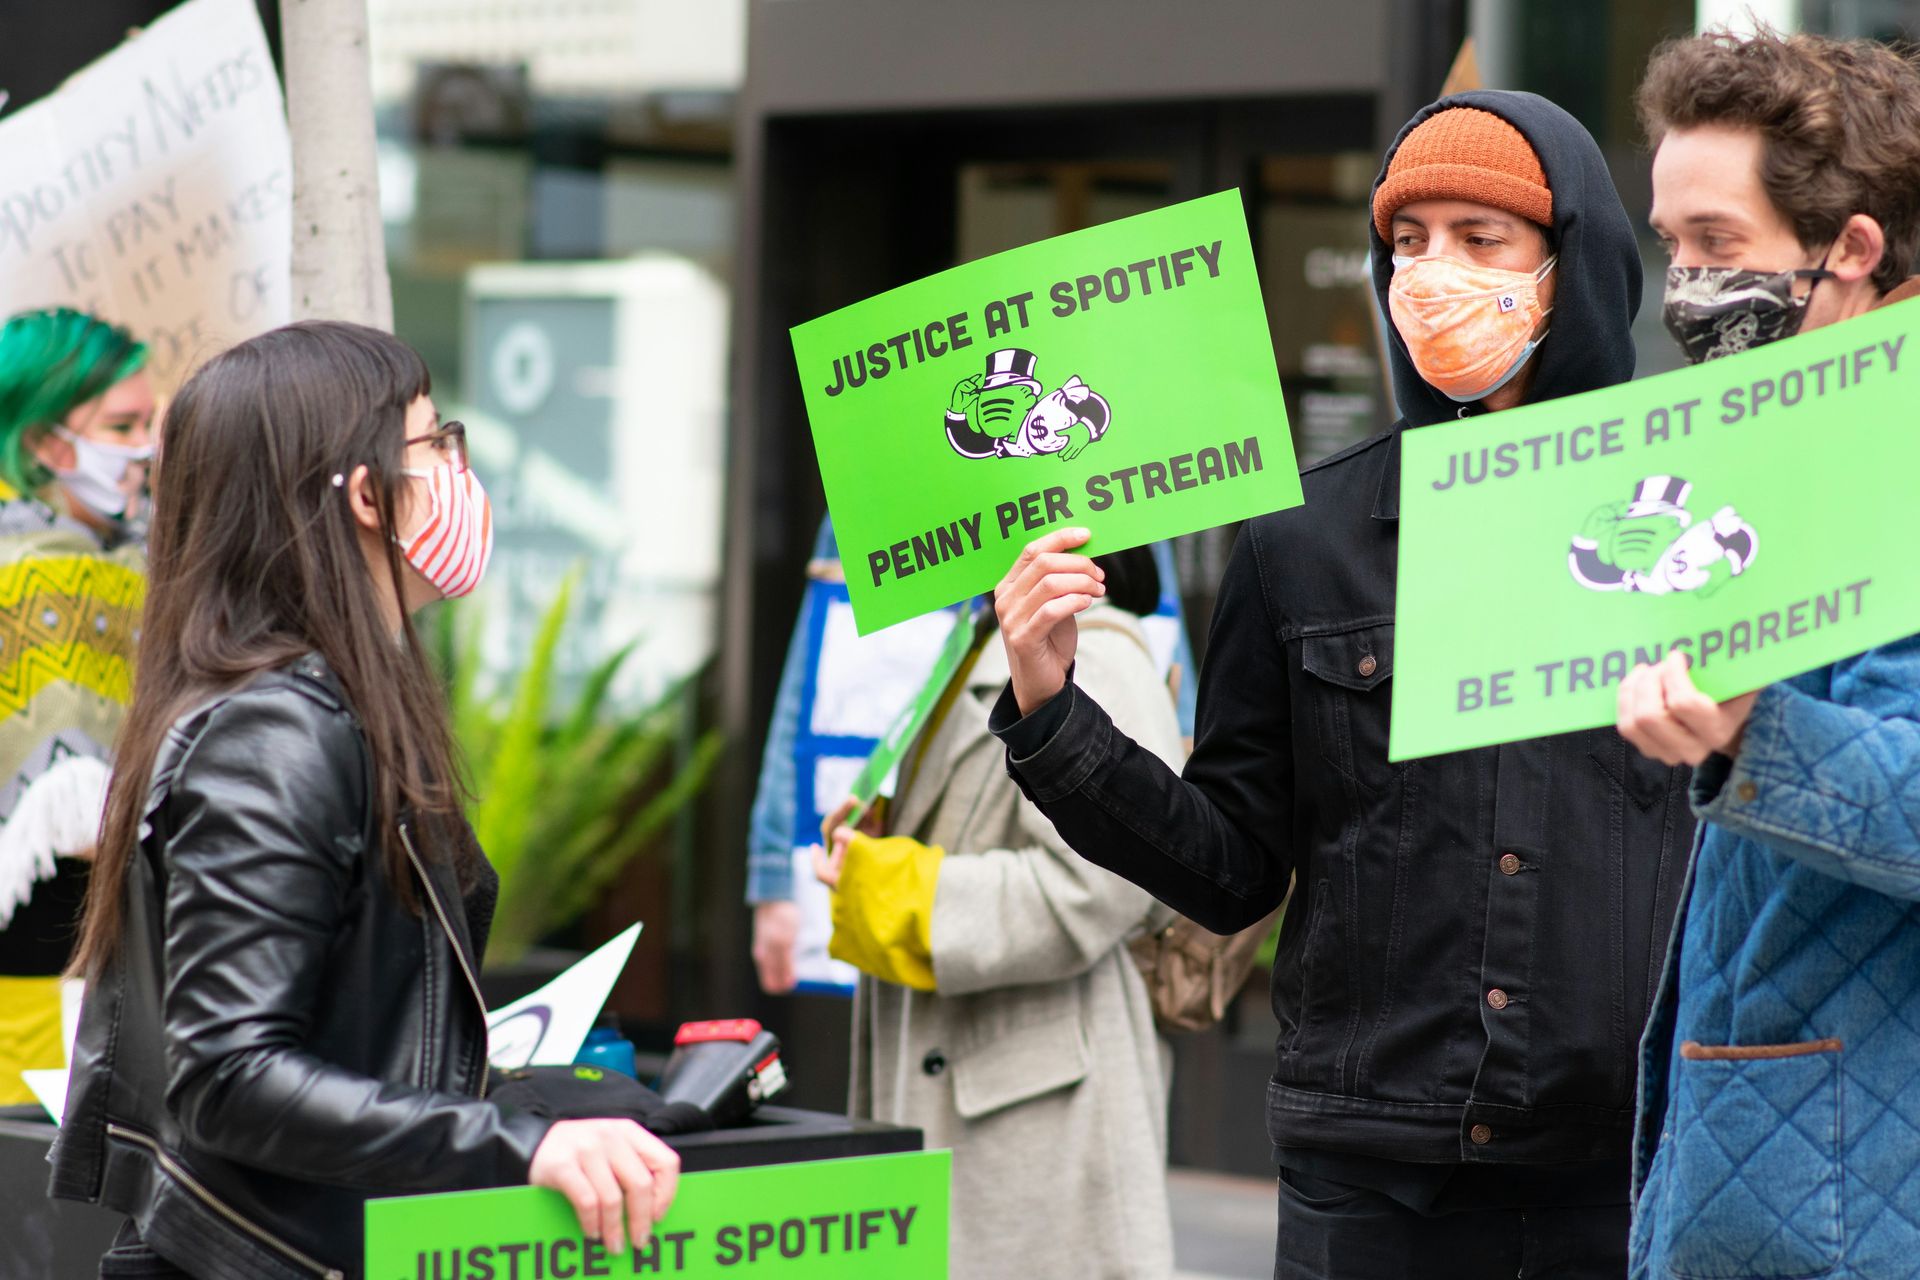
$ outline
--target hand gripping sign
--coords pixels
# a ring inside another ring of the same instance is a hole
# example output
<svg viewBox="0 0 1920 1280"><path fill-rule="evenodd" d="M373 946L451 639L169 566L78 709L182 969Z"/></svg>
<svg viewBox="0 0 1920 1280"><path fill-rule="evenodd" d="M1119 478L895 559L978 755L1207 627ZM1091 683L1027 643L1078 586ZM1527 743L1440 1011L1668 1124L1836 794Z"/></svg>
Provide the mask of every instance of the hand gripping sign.
<svg viewBox="0 0 1920 1280"><path fill-rule="evenodd" d="M369 1280L532 1280L588 1276L779 1277L784 1280L936 1280L947 1275L950 1151L939 1150L690 1173L682 1177L673 1208L655 1228L646 1247L614 1255L598 1242L583 1239L573 1210L557 1191L525 1187L373 1200L366 1207L366 1275Z"/></svg>
<svg viewBox="0 0 1920 1280"><path fill-rule="evenodd" d="M1920 405L1920 302L1905 302L1793 338L1657 377L1497 414L1408 431L1401 438L1401 523L1390 758L1396 760L1614 724L1618 685L1632 667L1683 650L1700 689L1722 700L1920 631L1920 558L1912 554L1912 492L1920 461L1914 406Z"/></svg>
<svg viewBox="0 0 1920 1280"><path fill-rule="evenodd" d="M1299 504L1301 488L1239 193L1230 191L1037 243L939 273L797 327L792 337L814 440L861 634L982 594L999 580L1025 543L1051 527L1072 523L1092 530L1089 555L1117 550Z"/></svg>

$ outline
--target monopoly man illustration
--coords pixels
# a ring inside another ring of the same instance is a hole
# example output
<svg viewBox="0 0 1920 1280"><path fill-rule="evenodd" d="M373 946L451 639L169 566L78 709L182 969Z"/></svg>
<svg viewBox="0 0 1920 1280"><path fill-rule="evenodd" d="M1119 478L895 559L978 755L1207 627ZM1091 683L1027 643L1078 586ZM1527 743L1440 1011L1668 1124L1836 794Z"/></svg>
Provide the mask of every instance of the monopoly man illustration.
<svg viewBox="0 0 1920 1280"><path fill-rule="evenodd" d="M1110 405L1075 375L1049 393L1036 376L1037 358L1033 352L1010 347L989 354L985 374L966 377L954 386L945 418L946 438L956 453L971 459L1026 457L1050 454L1069 462L1104 435L1110 423Z"/></svg>
<svg viewBox="0 0 1920 1280"><path fill-rule="evenodd" d="M1589 590L1635 592L1656 595L1693 591L1706 596L1750 568L1758 549L1758 534L1729 504L1705 519L1697 518L1686 506L1694 486L1682 478L1662 475L1642 479L1629 502L1604 505L1589 515L1583 534L1574 536L1567 561L1574 580Z"/></svg>

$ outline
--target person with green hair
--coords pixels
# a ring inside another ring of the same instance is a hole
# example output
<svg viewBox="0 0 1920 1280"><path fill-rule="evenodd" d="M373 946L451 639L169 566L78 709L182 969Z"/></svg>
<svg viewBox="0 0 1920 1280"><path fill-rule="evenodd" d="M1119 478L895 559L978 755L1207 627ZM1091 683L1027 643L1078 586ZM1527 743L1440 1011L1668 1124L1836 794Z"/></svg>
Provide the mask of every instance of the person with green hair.
<svg viewBox="0 0 1920 1280"><path fill-rule="evenodd" d="M126 710L145 584L137 504L154 444L156 393L147 369L147 350L123 329L75 310L25 311L0 326L0 1105L33 1100L20 1072L65 1066L61 979L75 941L75 924L100 823L110 754Z"/></svg>

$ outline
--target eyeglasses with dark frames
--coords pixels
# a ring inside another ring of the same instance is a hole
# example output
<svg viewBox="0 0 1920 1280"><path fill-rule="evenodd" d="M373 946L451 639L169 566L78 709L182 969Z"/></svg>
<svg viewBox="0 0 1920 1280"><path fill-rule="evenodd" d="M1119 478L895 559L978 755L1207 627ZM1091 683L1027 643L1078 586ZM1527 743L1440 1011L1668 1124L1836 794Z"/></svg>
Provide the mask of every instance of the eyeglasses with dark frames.
<svg viewBox="0 0 1920 1280"><path fill-rule="evenodd" d="M466 428L459 421L448 421L431 433L406 439L404 443L407 448L419 443L429 443L438 457L443 461L453 461L457 473L465 473L469 468Z"/></svg>

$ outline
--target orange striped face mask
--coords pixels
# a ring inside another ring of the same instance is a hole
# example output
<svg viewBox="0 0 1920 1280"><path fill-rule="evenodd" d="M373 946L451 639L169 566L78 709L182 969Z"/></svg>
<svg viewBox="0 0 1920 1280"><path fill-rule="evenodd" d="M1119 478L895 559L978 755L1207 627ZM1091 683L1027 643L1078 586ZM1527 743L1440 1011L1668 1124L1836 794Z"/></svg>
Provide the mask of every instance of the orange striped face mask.
<svg viewBox="0 0 1920 1280"><path fill-rule="evenodd" d="M1538 286L1555 267L1557 255L1532 273L1472 265L1447 256L1396 257L1388 295L1390 315L1421 378L1456 402L1477 402L1509 382L1530 358L1540 341L1532 336L1548 312L1541 305Z"/></svg>
<svg viewBox="0 0 1920 1280"><path fill-rule="evenodd" d="M427 518L412 536L395 538L407 562L441 593L442 598L457 598L471 593L478 586L490 558L493 542L490 502L476 475L461 462L450 462L424 469L407 468L405 474L426 481L429 502Z"/></svg>

